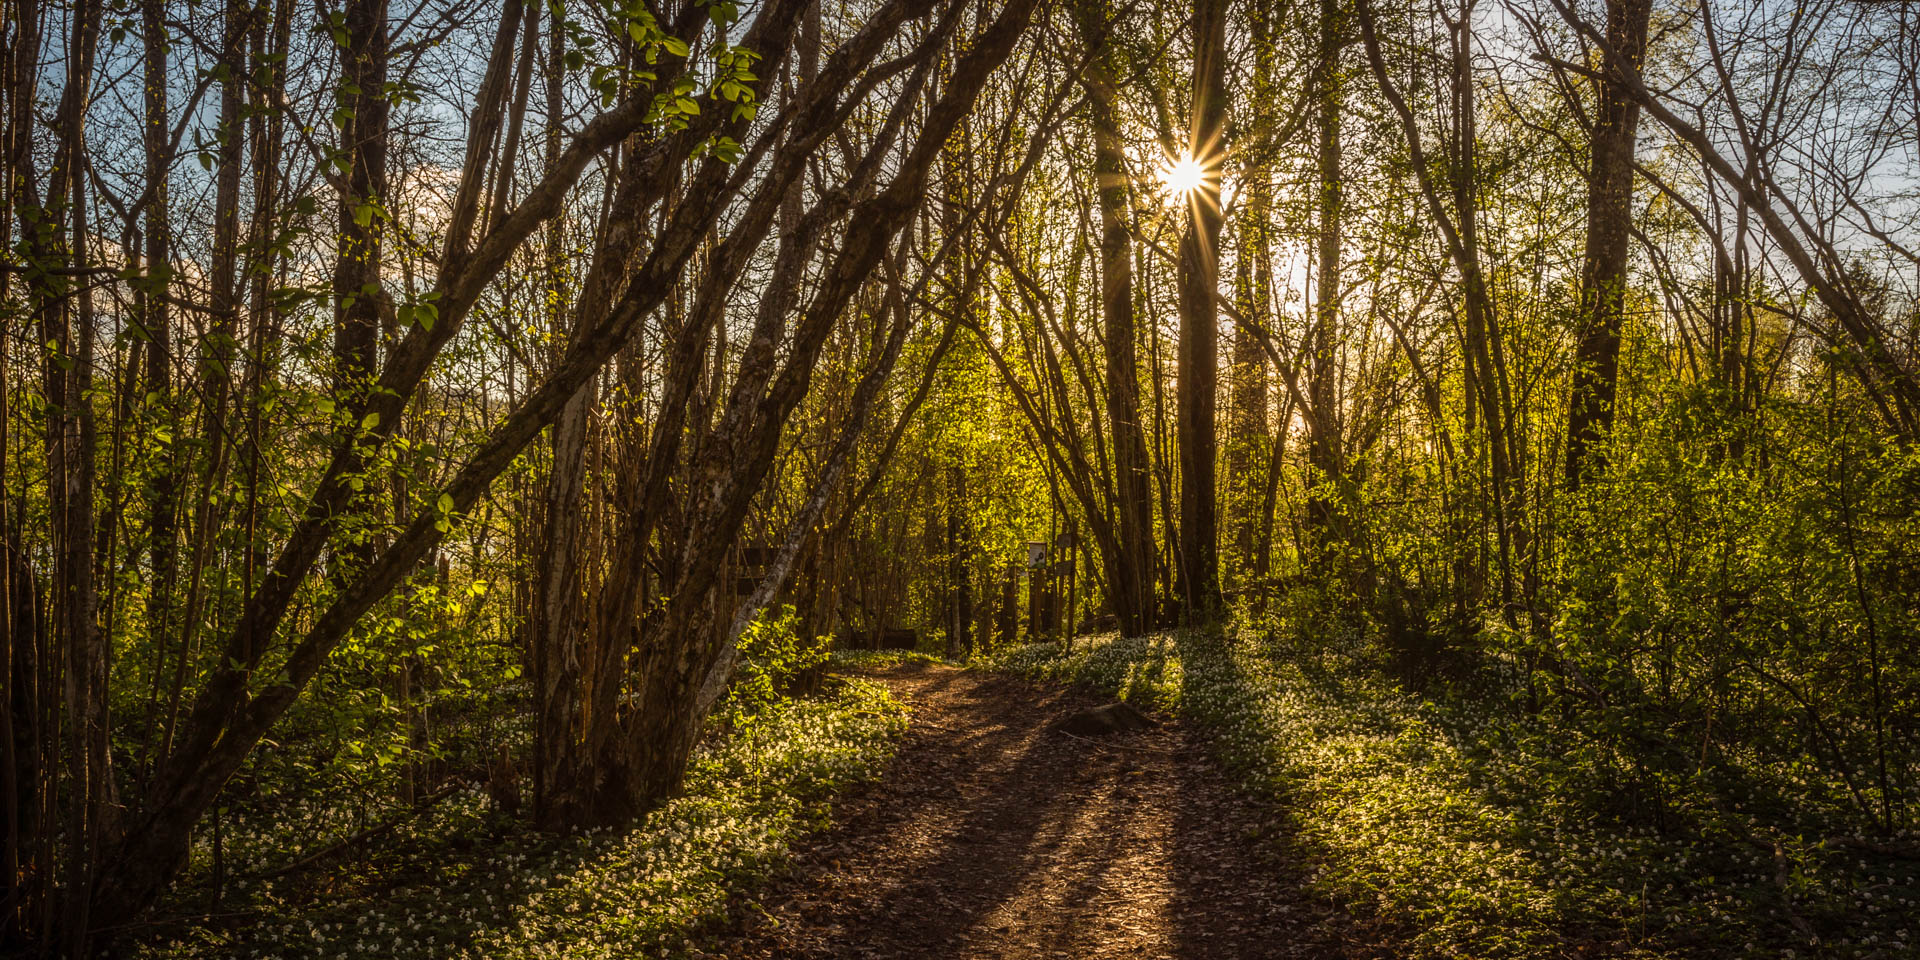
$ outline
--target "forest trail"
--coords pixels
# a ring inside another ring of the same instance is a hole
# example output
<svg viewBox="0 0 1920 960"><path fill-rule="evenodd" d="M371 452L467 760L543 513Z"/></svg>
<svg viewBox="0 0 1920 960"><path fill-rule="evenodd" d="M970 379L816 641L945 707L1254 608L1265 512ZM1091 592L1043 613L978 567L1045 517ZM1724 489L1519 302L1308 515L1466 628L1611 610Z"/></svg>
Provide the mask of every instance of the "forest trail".
<svg viewBox="0 0 1920 960"><path fill-rule="evenodd" d="M736 908L736 926L709 945L710 956L890 960L1082 958L1271 958L1369 956L1381 952L1360 942L1355 925L1302 891L1295 871L1262 834L1271 822L1227 783L1198 739L1178 725L1092 741L1049 729L1054 720L1099 702L1080 692L920 662L870 672L912 706L913 723L884 777L841 798L831 827L800 846L788 876Z"/></svg>

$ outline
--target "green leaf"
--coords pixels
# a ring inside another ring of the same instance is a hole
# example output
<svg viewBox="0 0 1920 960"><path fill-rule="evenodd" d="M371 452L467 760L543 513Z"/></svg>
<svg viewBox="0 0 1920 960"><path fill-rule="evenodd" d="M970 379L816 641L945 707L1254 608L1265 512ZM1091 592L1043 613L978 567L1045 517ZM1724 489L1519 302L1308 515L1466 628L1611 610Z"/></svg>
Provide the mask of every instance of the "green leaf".
<svg viewBox="0 0 1920 960"><path fill-rule="evenodd" d="M437 506L438 512L444 515L453 513L455 506L454 501L449 493L443 492L439 495Z"/></svg>

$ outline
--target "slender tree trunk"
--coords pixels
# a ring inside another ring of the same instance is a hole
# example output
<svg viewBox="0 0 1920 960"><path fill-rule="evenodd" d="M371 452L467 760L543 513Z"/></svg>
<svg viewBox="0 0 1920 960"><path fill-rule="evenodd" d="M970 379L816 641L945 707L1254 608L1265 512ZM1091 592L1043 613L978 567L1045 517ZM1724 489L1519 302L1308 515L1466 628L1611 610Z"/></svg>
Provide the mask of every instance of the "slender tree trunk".
<svg viewBox="0 0 1920 960"><path fill-rule="evenodd" d="M347 0L343 13L348 45L342 50L342 79L351 113L343 132L347 193L339 198L337 251L333 279L335 310L333 358L337 410L354 409L356 399L370 388L378 367L379 305L385 295L381 278L383 236L386 222L388 127L389 104L386 95L389 26L387 0ZM342 578L371 560L376 546L369 533L355 530L334 574ZM348 445L346 474L360 474L363 463L359 442ZM370 503L374 484L363 478L362 500ZM351 436L363 428L359 423L344 423L341 429Z"/></svg>
<svg viewBox="0 0 1920 960"><path fill-rule="evenodd" d="M534 65L539 46L541 4L526 4L520 28L520 51L513 84L514 91L505 139L495 163L496 174L493 198L488 207L482 229L507 213L512 195L524 126L525 109L530 95ZM550 164L543 168L543 173L550 169Z"/></svg>
<svg viewBox="0 0 1920 960"><path fill-rule="evenodd" d="M948 576L950 595L948 623L948 655L952 658L963 657L971 651L972 594L970 573L971 533L966 512L966 475L963 465L955 464L950 467L947 530Z"/></svg>
<svg viewBox="0 0 1920 960"><path fill-rule="evenodd" d="M1259 558L1259 491L1264 487L1266 449L1271 440L1268 422L1268 361L1256 332L1245 322L1235 326L1232 350L1232 432L1229 463L1232 514L1239 589L1244 597L1260 589L1266 572ZM1271 185L1265 171L1249 171L1240 215L1238 256L1236 262L1236 298L1241 315L1258 324L1268 325L1271 299L1271 252L1267 235L1272 202Z"/></svg>
<svg viewBox="0 0 1920 960"><path fill-rule="evenodd" d="M1260 167L1247 172L1241 218L1238 279L1240 308L1248 322L1236 324L1234 349L1236 429L1236 462L1230 466L1236 485L1236 536L1242 575L1242 593L1258 605L1269 590L1272 517L1280 462L1276 454L1287 429L1287 416L1278 421L1278 435L1269 424L1269 361L1261 341L1261 332L1272 328L1274 292L1270 218L1275 214L1271 171ZM1253 100L1269 104L1275 95L1276 59L1271 10L1257 5L1247 11L1253 50Z"/></svg>
<svg viewBox="0 0 1920 960"><path fill-rule="evenodd" d="M1601 459L1594 449L1613 427L1632 210L1633 164L1640 105L1623 88L1621 70L1638 71L1645 56L1651 0L1608 0L1608 42L1625 62L1610 59L1606 76L1601 81L1590 140L1591 158L1587 195L1587 218L1578 312L1579 329L1569 408L1565 479L1569 490L1577 490Z"/></svg>
<svg viewBox="0 0 1920 960"><path fill-rule="evenodd" d="M1465 311L1470 345L1480 377L1479 392L1488 445L1495 521L1501 570L1502 608L1510 624L1516 624L1516 605L1521 597L1517 566L1526 552L1523 540L1526 528L1522 483L1524 458L1516 451L1513 414L1500 318L1479 257L1478 233L1477 134L1477 99L1471 68L1473 34L1470 8L1463 8L1451 22L1453 69L1449 81L1454 104L1449 169L1465 288Z"/></svg>
<svg viewBox="0 0 1920 960"><path fill-rule="evenodd" d="M573 408L580 398L577 394L564 405L553 429L554 446L546 505L545 561L537 579L537 592L529 604L528 653L538 698L532 775L534 823L551 823L551 791L562 775L556 754L574 733L573 681L556 679L555 672L567 669L567 661L558 654L567 640L561 621L572 616L565 607L572 594L566 586L553 582L574 570L571 554L562 563L555 563L555 543L564 535L555 525L560 522L554 507L555 498L578 504L578 494L570 490L554 490L555 479L570 463L575 471L584 469L577 447L584 451L585 423L567 424L574 416L584 420L586 402L576 414ZM544 174L551 176L560 158L565 33L562 9L551 6L542 76L544 91ZM543 239L543 283L548 325L557 346L559 332L566 328L565 250L561 218L554 218L545 229ZM563 431L569 435L565 444L559 440ZM564 522L578 524L578 518L570 517ZM566 682L566 693L559 692L560 683ZM572 661L577 670L578 653ZM591 392L591 385L578 393Z"/></svg>
<svg viewBox="0 0 1920 960"><path fill-rule="evenodd" d="M1123 635L1143 635L1156 619L1153 608L1152 499L1147 452L1141 418L1132 266L1133 248L1126 215L1129 201L1125 142L1115 110L1118 96L1107 54L1097 52L1082 75L1094 137L1100 226L1100 283L1105 361L1105 405L1112 438L1117 524L1121 550L1109 585ZM1077 6L1082 36L1088 45L1103 44L1110 29L1104 4L1083 0Z"/></svg>
<svg viewBox="0 0 1920 960"><path fill-rule="evenodd" d="M1180 306L1178 431L1181 473L1181 590L1188 624L1212 619L1219 605L1216 468L1217 457L1218 307L1216 303L1222 217L1221 192L1226 114L1225 0L1199 0L1194 15L1193 109L1188 152L1203 169L1202 182L1188 199L1188 220L1179 251Z"/></svg>
<svg viewBox="0 0 1920 960"><path fill-rule="evenodd" d="M66 802L64 836L48 842L48 854L57 841L67 845L58 876L58 940L65 955L78 958L88 953L100 848L107 838L113 791L106 692L108 645L97 625L94 568L94 420L92 402L95 318L91 293L83 282L41 275L34 300L47 350L46 367L48 488L55 568L51 624L65 664L60 700L67 734L65 786L49 792ZM75 11L68 44L66 85L57 114L59 138L47 186L47 201L24 226L31 235L27 245L39 267L87 267L89 233L85 185L85 126L102 11L100 0L86 0ZM49 757L58 755L51 741L58 729L49 724Z"/></svg>
<svg viewBox="0 0 1920 960"><path fill-rule="evenodd" d="M1318 53L1322 85L1317 105L1318 119L1316 153L1318 226L1315 247L1315 293L1312 330L1307 342L1307 404L1313 414L1307 454L1313 473L1306 518L1319 537L1340 537L1340 489L1345 481L1341 433L1343 418L1336 393L1339 369L1336 348L1340 315L1343 200L1341 138L1343 84L1339 59L1343 44L1340 0L1320 0Z"/></svg>
<svg viewBox="0 0 1920 960"><path fill-rule="evenodd" d="M275 0L272 17L258 16L253 25L251 73L260 80L251 105L251 156L254 173L253 214L248 243L252 264L248 296L247 365L243 391L246 417L242 471L244 541L241 580L245 595L251 596L258 582L264 546L259 538L264 432L261 392L270 380L276 346L270 334L275 322L272 295L282 259L269 247L279 201L281 148L285 119L273 106L285 92L284 56L290 41L292 0ZM255 651L244 645L240 651L242 661L251 661Z"/></svg>
<svg viewBox="0 0 1920 960"><path fill-rule="evenodd" d="M43 778L40 688L44 672L42 628L33 614L38 589L15 530L15 521L5 497L15 468L11 455L12 424L10 344L0 344L0 602L6 605L0 613L0 709L0 784L5 848L0 863L6 890L0 901L0 950L24 943L34 935L40 907L47 899L47 866L31 846L50 832L39 829ZM25 183L32 171L33 109L38 91L40 43L38 0L16 0L8 6L14 25L6 62L7 123L4 146L4 235L8 249L13 249L14 225L24 203L32 203ZM14 276L0 277L0 293L11 303ZM22 243L32 243L31 227L23 224Z"/></svg>
<svg viewBox="0 0 1920 960"><path fill-rule="evenodd" d="M147 408L154 427L165 427L172 437L179 433L171 385L173 337L170 308L166 298L172 274L167 152L169 144L168 79L169 43L165 0L141 0L145 113L143 132L146 183L149 194L145 222L145 275L141 300L145 343ZM150 590L145 618L153 645L163 653L173 647L174 596L177 576L177 520L180 480L174 441L158 439L152 449L154 464L149 518ZM183 664L187 653L183 647L171 652ZM149 436L159 438L160 430L154 429Z"/></svg>
<svg viewBox="0 0 1920 960"><path fill-rule="evenodd" d="M1447 159L1451 175L1447 185L1455 209L1449 214L1441 187L1432 173L1416 119L1385 66L1370 0L1357 0L1363 39L1371 68L1382 92L1400 121L1423 197L1461 279L1469 430L1478 422L1486 432L1492 489L1492 509L1499 550L1503 612L1512 623L1516 612L1515 557L1525 552L1514 541L1515 531L1525 529L1521 488L1516 478L1517 459L1510 444L1511 408L1497 313L1479 257L1477 233L1478 194L1474 176L1476 123L1471 58L1471 21L1465 14L1450 20L1452 123Z"/></svg>
<svg viewBox="0 0 1920 960"><path fill-rule="evenodd" d="M91 291L81 290L74 300L76 326L65 392L63 498L66 517L60 554L64 570L64 627L69 647L67 670L67 710L71 736L69 841L71 848L67 938L71 957L86 955L93 921L90 901L100 863L99 853L114 825L109 819L115 791L109 746L110 718L107 711L108 644L97 622L97 591L93 566L95 459L96 428L92 400L96 323ZM87 264L88 221L84 193L79 187L76 168L72 208L74 265Z"/></svg>
<svg viewBox="0 0 1920 960"><path fill-rule="evenodd" d="M228 411L241 300L238 276L241 175L244 169L245 131L241 116L246 78L245 46L254 10L245 0L227 0L222 57L225 68L219 117L211 294L212 324L199 361L199 380L205 392L202 435L209 446L195 502L187 593L161 751L161 764L169 750L201 625L206 569L215 534L214 491L223 485L231 446L226 436Z"/></svg>

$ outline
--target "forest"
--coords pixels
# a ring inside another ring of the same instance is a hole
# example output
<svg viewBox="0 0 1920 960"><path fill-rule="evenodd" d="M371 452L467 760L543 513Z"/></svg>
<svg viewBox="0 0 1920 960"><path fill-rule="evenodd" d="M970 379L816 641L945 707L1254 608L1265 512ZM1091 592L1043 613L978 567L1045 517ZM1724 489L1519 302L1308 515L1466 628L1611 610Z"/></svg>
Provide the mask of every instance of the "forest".
<svg viewBox="0 0 1920 960"><path fill-rule="evenodd" d="M0 0L0 954L28 957L1920 957L1920 6L1895 0L59 0Z"/></svg>

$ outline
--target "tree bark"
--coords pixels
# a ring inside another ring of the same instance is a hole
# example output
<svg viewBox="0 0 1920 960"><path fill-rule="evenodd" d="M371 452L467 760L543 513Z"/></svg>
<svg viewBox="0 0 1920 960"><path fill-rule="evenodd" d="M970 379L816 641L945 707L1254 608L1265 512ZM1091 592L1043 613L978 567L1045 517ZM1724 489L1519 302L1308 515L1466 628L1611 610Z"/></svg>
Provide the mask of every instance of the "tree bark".
<svg viewBox="0 0 1920 960"><path fill-rule="evenodd" d="M1273 200L1272 172L1263 164L1250 164L1245 171L1238 229L1239 248L1236 260L1236 298L1242 321L1236 322L1232 352L1232 434L1229 461L1230 484L1239 593L1257 601L1268 585L1268 533L1262 522L1269 448L1273 441L1269 421L1269 369L1257 328L1270 328L1274 294L1270 234ZM1275 74L1271 10L1256 5L1247 11L1253 55L1252 98L1255 103L1273 103Z"/></svg>
<svg viewBox="0 0 1920 960"><path fill-rule="evenodd" d="M155 426L179 433L171 383L173 332L167 295L172 275L167 153L169 148L168 79L169 44L164 0L141 0L144 101L143 143L148 200L145 221L144 253L146 270L139 297L145 338L147 411ZM179 488L178 461L172 442L161 441L152 446L154 464L148 526L151 581L146 620L151 641L162 654L172 646ZM182 664L188 654L183 647L173 652Z"/></svg>
<svg viewBox="0 0 1920 960"><path fill-rule="evenodd" d="M1186 621L1192 625L1212 619L1219 606L1216 475L1217 451L1218 328L1217 285L1222 219L1221 194L1226 114L1225 27L1227 8L1226 0L1203 0L1196 4L1194 18L1193 105L1188 154L1203 170L1200 186L1187 199L1187 224L1180 246L1179 271L1180 317L1177 426L1181 479L1181 587Z"/></svg>
<svg viewBox="0 0 1920 960"><path fill-rule="evenodd" d="M1590 139L1591 158L1587 194L1587 217L1578 311L1579 328L1569 406L1565 477L1568 490L1578 490L1590 472L1602 465L1604 459L1595 449L1613 429L1628 253L1631 236L1633 171L1639 104L1623 86L1627 70L1637 74L1645 57L1651 0L1609 0L1607 33L1613 52L1607 59L1607 73L1601 80Z"/></svg>
<svg viewBox="0 0 1920 960"><path fill-rule="evenodd" d="M1127 636L1141 636L1154 625L1152 559L1153 520L1148 458L1141 418L1132 267L1132 239L1127 220L1129 197L1125 142L1117 113L1118 90L1104 45L1111 26L1105 4L1083 0L1076 7L1083 41L1096 50L1082 76L1094 138L1096 183L1100 218L1100 287L1105 359L1105 404L1112 437L1116 524L1120 548L1109 583L1122 633Z"/></svg>
<svg viewBox="0 0 1920 960"><path fill-rule="evenodd" d="M24 944L34 938L49 880L45 861L34 848L51 834L41 826L41 785L44 775L41 689L46 641L36 606L38 584L15 532L15 520L5 497L0 497L0 597L6 608L0 614L0 708L0 783L5 847L0 863L6 890L0 906L0 949ZM11 9L15 24L5 62L7 111L4 150L4 236L10 250L13 246L15 219L34 200L26 182L33 168L33 108L39 91L40 17L38 0L16 0ZM10 391L0 387L0 484L12 485ZM0 345L0 384L10 383L9 350ZM20 221L22 245L33 243L32 224ZM0 292L12 297L13 275L0 277Z"/></svg>
<svg viewBox="0 0 1920 960"><path fill-rule="evenodd" d="M382 282L382 244L387 216L387 166L389 105L386 94L389 30L387 0L346 0L343 23L348 39L342 55L341 71L349 116L342 131L342 150L347 162L345 193L339 196L337 250L332 283L335 311L333 347L335 410L353 410L371 387L377 370L380 306L385 295ZM339 412L344 475L353 477L363 492L344 498L348 513L365 514L354 504L372 505L375 484L363 477L365 458L359 436L363 428L361 419ZM331 574L340 582L349 582L358 569L371 561L377 548L369 530L350 531L345 549L335 557Z"/></svg>
<svg viewBox="0 0 1920 960"><path fill-rule="evenodd" d="M1336 348L1340 315L1343 200L1341 134L1343 85L1339 59L1343 44L1340 0L1320 0L1318 50L1321 87L1317 106L1316 156L1318 225L1315 246L1315 292L1312 330L1307 345L1308 406L1313 412L1307 455L1313 471L1306 518L1319 537L1339 538L1341 499L1338 491L1345 482L1341 432L1344 419L1337 396L1338 360Z"/></svg>

